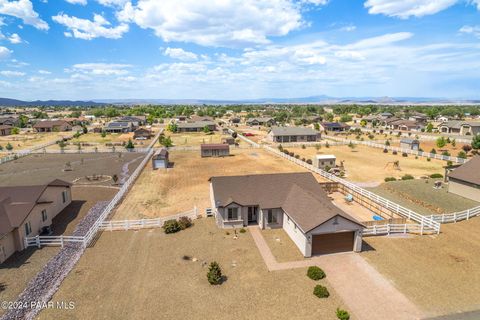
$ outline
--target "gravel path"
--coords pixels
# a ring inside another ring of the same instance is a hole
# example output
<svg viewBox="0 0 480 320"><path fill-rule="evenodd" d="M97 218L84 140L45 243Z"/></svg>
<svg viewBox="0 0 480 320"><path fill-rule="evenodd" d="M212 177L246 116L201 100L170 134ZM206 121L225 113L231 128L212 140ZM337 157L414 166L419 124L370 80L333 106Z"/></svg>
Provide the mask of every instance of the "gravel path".
<svg viewBox="0 0 480 320"><path fill-rule="evenodd" d="M120 184L123 185L128 179L130 175L129 172L129 165L133 163L139 159L144 157L145 156L140 156L124 164L122 168L122 172L120 173L121 177L120 180Z"/></svg>

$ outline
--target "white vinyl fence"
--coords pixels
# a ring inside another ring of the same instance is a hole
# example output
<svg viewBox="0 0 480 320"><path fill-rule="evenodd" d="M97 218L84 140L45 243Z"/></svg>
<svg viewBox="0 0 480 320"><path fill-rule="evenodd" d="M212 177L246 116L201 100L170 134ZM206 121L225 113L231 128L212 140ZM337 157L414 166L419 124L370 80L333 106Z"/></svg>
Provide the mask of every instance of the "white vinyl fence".
<svg viewBox="0 0 480 320"><path fill-rule="evenodd" d="M81 149L61 149L57 150L47 149L31 151L30 154L83 154L106 153L146 153L151 149L147 148L139 148L127 149L123 147L119 147L115 148L104 148L98 149L100 148L94 149L89 148Z"/></svg>
<svg viewBox="0 0 480 320"><path fill-rule="evenodd" d="M362 231L362 235L365 236L387 235L394 234L405 234L410 233L423 235L425 233L432 233L432 230L428 229L425 229L423 225L419 224L386 224L382 225L375 225L366 227Z"/></svg>
<svg viewBox="0 0 480 320"><path fill-rule="evenodd" d="M464 220L468 220L473 217L480 215L480 206L476 206L478 207L471 208L463 211L438 215L433 215L429 216L429 218L440 223L449 223L456 222Z"/></svg>

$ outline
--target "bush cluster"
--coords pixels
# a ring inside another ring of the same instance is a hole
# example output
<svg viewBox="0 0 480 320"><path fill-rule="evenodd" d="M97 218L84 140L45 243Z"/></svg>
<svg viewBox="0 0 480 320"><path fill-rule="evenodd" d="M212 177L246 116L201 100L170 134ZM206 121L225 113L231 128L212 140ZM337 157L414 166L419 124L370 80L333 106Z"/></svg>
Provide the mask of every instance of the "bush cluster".
<svg viewBox="0 0 480 320"><path fill-rule="evenodd" d="M405 174L405 175L401 177L401 180L413 180L414 178L413 176L409 174Z"/></svg>
<svg viewBox="0 0 480 320"><path fill-rule="evenodd" d="M321 285L316 285L313 292L315 296L317 296L319 298L325 298L329 297L329 292L327 288Z"/></svg>
<svg viewBox="0 0 480 320"><path fill-rule="evenodd" d="M431 174L430 177L430 178L435 179L439 178L443 178L443 175L439 173L433 173L435 174Z"/></svg>
<svg viewBox="0 0 480 320"><path fill-rule="evenodd" d="M350 317L349 313L345 310L337 308L336 313L337 318L341 320L349 320L350 318Z"/></svg>
<svg viewBox="0 0 480 320"><path fill-rule="evenodd" d="M175 233L181 230L182 230L180 225L178 221L174 219L165 221L162 227L163 228L165 233L168 234Z"/></svg>
<svg viewBox="0 0 480 320"><path fill-rule="evenodd" d="M320 267L316 266L310 266L307 271L307 276L311 279L316 281L322 279L326 276L324 272Z"/></svg>
<svg viewBox="0 0 480 320"><path fill-rule="evenodd" d="M396 181L397 179L394 177L387 177L383 180L386 182Z"/></svg>

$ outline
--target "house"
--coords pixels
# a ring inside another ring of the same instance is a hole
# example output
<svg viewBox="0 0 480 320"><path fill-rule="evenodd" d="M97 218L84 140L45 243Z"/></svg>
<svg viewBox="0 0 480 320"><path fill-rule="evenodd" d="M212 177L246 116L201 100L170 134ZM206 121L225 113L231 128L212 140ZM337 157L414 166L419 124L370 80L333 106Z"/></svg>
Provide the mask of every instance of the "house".
<svg viewBox="0 0 480 320"><path fill-rule="evenodd" d="M180 116L176 116L174 119L177 121L175 122L183 122L187 121L187 116L182 115L178 115Z"/></svg>
<svg viewBox="0 0 480 320"><path fill-rule="evenodd" d="M201 150L201 157L221 157L228 156L230 155L229 151L230 151L229 145L227 144L201 144L200 148Z"/></svg>
<svg viewBox="0 0 480 320"><path fill-rule="evenodd" d="M205 127L207 127L212 131L216 130L216 125L214 122L210 121L200 121L198 122L194 122L178 123L177 126L177 131L180 132L201 132L203 131Z"/></svg>
<svg viewBox="0 0 480 320"><path fill-rule="evenodd" d="M334 155L323 155L317 154L319 155L315 155L313 163L314 166L321 169L331 168L335 168L336 164L336 156Z"/></svg>
<svg viewBox="0 0 480 320"><path fill-rule="evenodd" d="M210 197L217 224L220 228L239 228L251 225L258 225L261 229L276 228L283 228L305 257L315 255L351 251L361 251L363 225L355 219L344 212L332 203L326 192L316 180L311 172L296 173L264 174L236 176L219 176L210 178Z"/></svg>
<svg viewBox="0 0 480 320"><path fill-rule="evenodd" d="M110 122L105 126L103 130L106 132L113 133L127 133L132 131L133 130L133 126L131 122L121 122L114 121Z"/></svg>
<svg viewBox="0 0 480 320"><path fill-rule="evenodd" d="M448 192L479 202L480 202L480 156L475 156L470 160L457 168L452 170L448 175Z"/></svg>
<svg viewBox="0 0 480 320"><path fill-rule="evenodd" d="M273 118L269 117L259 117L255 118L250 118L246 120L246 124L249 126L271 126L275 124L275 120Z"/></svg>
<svg viewBox="0 0 480 320"><path fill-rule="evenodd" d="M3 117L4 116L0 117L0 127L1 125L6 126L11 126L16 127L20 125L19 117L15 116L9 116Z"/></svg>
<svg viewBox="0 0 480 320"><path fill-rule="evenodd" d="M161 150L156 151L152 157L152 166L154 170L161 168L168 168L169 160L169 153L167 149L165 148L159 149Z"/></svg>
<svg viewBox="0 0 480 320"><path fill-rule="evenodd" d="M189 118L191 119L187 119L188 122L213 122L214 120L214 118L209 116L203 116L193 115Z"/></svg>
<svg viewBox="0 0 480 320"><path fill-rule="evenodd" d="M115 121L118 122L130 122L134 128L137 128L146 124L146 116L124 116Z"/></svg>
<svg viewBox="0 0 480 320"><path fill-rule="evenodd" d="M134 131L134 134L133 139L138 140L145 140L150 139L153 135L152 131L148 129L144 128L139 128Z"/></svg>
<svg viewBox="0 0 480 320"><path fill-rule="evenodd" d="M449 121L449 118L445 116L441 116L441 115L437 117L436 116L435 121L440 122L440 123Z"/></svg>
<svg viewBox="0 0 480 320"><path fill-rule="evenodd" d="M390 122L386 125L387 130L388 129L404 131L419 131L424 128L424 125L418 122L409 120L405 120L401 119L402 120L398 120Z"/></svg>
<svg viewBox="0 0 480 320"><path fill-rule="evenodd" d="M349 130L350 128L351 127L343 123L337 122L322 122L318 125L320 126L320 131L329 132L344 132Z"/></svg>
<svg viewBox="0 0 480 320"><path fill-rule="evenodd" d="M402 149L406 149L418 151L420 148L420 144L419 140L414 139L402 138L400 142L400 148Z"/></svg>
<svg viewBox="0 0 480 320"><path fill-rule="evenodd" d="M442 133L448 133L462 135L477 135L480 131L480 122L472 121L451 120L451 121L442 122L442 123L438 125L438 131Z"/></svg>
<svg viewBox="0 0 480 320"><path fill-rule="evenodd" d="M239 124L241 121L242 120L238 117L233 117L229 119L230 123L233 124Z"/></svg>
<svg viewBox="0 0 480 320"><path fill-rule="evenodd" d="M409 116L408 119L408 120L413 121L424 124L428 121L428 116L422 113L415 112Z"/></svg>
<svg viewBox="0 0 480 320"><path fill-rule="evenodd" d="M270 141L279 143L298 142L312 142L317 141L320 136L318 132L310 128L302 127L272 127L266 138L270 140Z"/></svg>
<svg viewBox="0 0 480 320"><path fill-rule="evenodd" d="M385 120L386 119L390 118L394 116L392 113L388 112L384 112L379 114L380 118Z"/></svg>
<svg viewBox="0 0 480 320"><path fill-rule="evenodd" d="M0 264L17 251L21 251L25 248L24 241L25 237L33 237L42 233L48 233L52 223L52 219L56 216L71 203L71 183L56 179L46 185L28 186L0 187Z"/></svg>
<svg viewBox="0 0 480 320"><path fill-rule="evenodd" d="M68 122L64 120L43 120L37 122L33 125L33 129L37 131L38 132L58 132L71 131L72 129L72 125Z"/></svg>
<svg viewBox="0 0 480 320"><path fill-rule="evenodd" d="M222 144L235 145L235 138L231 137L223 137L221 141Z"/></svg>
<svg viewBox="0 0 480 320"><path fill-rule="evenodd" d="M13 128L12 126L6 125L0 125L0 136L6 136L10 135Z"/></svg>

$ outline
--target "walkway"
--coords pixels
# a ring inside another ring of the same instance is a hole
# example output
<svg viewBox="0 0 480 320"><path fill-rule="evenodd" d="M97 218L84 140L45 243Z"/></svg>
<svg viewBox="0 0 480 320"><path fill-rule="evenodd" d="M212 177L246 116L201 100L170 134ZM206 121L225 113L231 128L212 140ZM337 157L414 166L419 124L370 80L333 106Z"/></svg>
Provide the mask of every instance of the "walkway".
<svg viewBox="0 0 480 320"><path fill-rule="evenodd" d="M419 319L424 316L421 311L400 292L374 268L367 263L359 254L353 253L338 254L321 256L303 260L281 263L277 262L261 233L259 227L249 227L250 232L264 260L269 271L273 271L307 267L313 265L318 265L326 272L328 281L346 304L351 312L355 315L355 319L373 319L405 320Z"/></svg>

